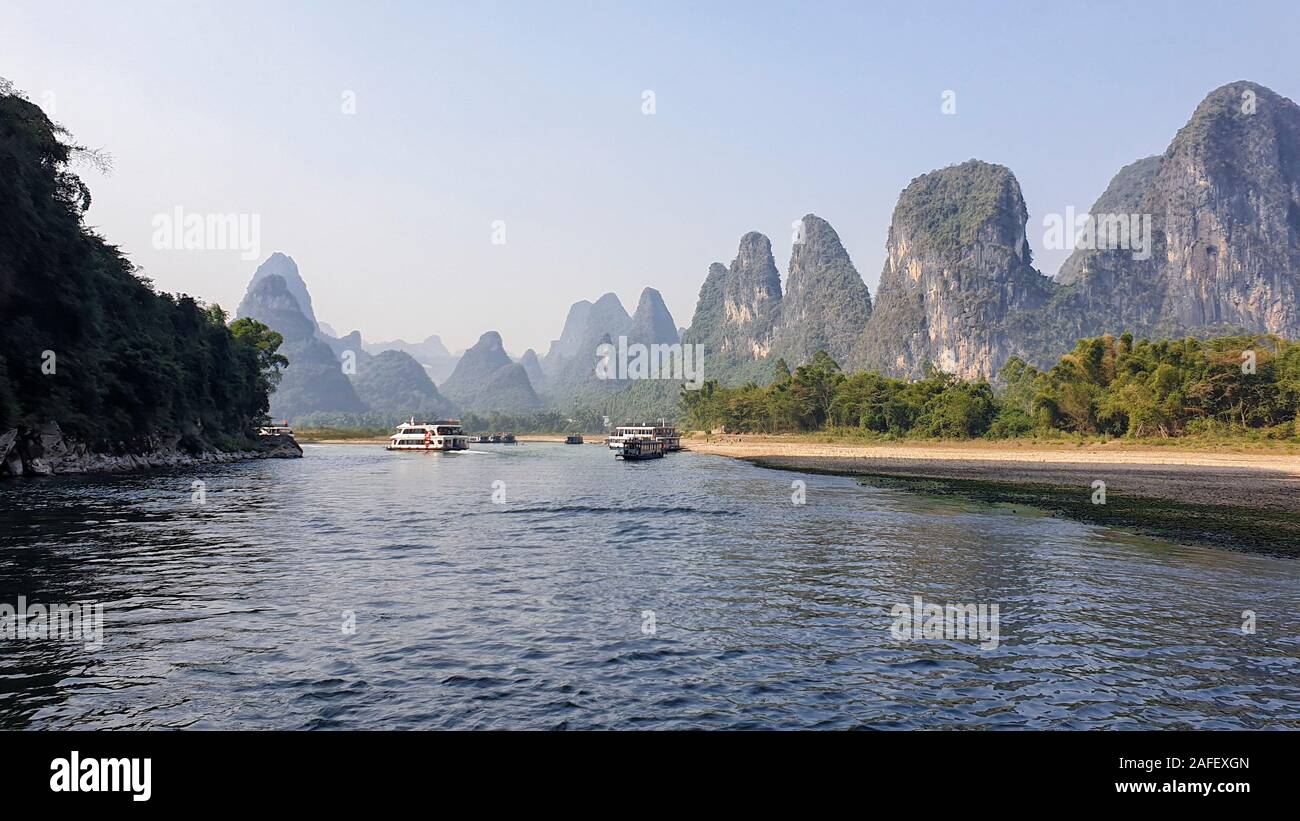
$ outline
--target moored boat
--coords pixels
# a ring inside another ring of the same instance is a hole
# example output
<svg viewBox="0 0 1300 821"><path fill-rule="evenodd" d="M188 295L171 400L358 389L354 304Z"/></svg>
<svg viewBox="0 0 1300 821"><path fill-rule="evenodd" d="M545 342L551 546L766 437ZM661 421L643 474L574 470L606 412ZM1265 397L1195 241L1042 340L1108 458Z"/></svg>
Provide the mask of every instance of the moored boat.
<svg viewBox="0 0 1300 821"><path fill-rule="evenodd" d="M396 425L396 432L391 436L386 449L397 451L447 451L464 450L468 448L469 437L465 434L458 420L438 420L432 423L421 422L417 423L412 416L410 422Z"/></svg>
<svg viewBox="0 0 1300 821"><path fill-rule="evenodd" d="M568 434L565 439L565 444L583 444L584 440L582 434Z"/></svg>
<svg viewBox="0 0 1300 821"><path fill-rule="evenodd" d="M621 450L624 442L632 438L645 439L652 439L661 443L665 452L681 451L681 441L680 436L675 426L667 424L664 420L660 420L658 424L652 425L645 424L620 426L615 429L615 433L606 439L606 443L609 448L617 452Z"/></svg>
<svg viewBox="0 0 1300 821"><path fill-rule="evenodd" d="M662 458L665 454L665 449L663 443L655 439L641 438L628 438L622 442L621 448L616 451L616 458L622 458L626 460L641 460L657 458Z"/></svg>

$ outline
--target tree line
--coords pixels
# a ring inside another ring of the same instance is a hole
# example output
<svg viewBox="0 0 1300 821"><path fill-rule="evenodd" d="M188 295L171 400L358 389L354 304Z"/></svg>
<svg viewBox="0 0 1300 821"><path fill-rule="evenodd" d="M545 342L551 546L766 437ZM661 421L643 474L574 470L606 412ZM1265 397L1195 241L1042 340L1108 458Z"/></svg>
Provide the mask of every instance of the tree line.
<svg viewBox="0 0 1300 821"><path fill-rule="evenodd" d="M783 359L774 363L775 379L765 386L752 382L730 389L710 380L700 390L681 393L686 422L692 429L777 433L848 429L895 438L996 438L1067 433L1135 437L1172 437L1197 434L1258 435L1270 438L1300 438L1300 345L1272 335L1227 336L1209 339L1134 340L1131 334L1083 339L1046 372L1013 356L998 374L995 385L986 380L962 380L931 367L924 379L909 381L871 372L846 373L823 351L792 372Z"/></svg>

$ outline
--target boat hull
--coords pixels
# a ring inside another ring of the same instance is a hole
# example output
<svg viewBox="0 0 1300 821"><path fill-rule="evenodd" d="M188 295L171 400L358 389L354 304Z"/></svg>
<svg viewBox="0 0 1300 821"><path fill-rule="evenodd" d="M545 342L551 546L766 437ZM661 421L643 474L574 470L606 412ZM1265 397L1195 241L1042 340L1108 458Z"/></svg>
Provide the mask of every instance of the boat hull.
<svg viewBox="0 0 1300 821"><path fill-rule="evenodd" d="M385 449L391 451L434 452L446 452L467 450L469 446L465 443L460 443L424 444L401 444L395 445L391 444L387 445Z"/></svg>

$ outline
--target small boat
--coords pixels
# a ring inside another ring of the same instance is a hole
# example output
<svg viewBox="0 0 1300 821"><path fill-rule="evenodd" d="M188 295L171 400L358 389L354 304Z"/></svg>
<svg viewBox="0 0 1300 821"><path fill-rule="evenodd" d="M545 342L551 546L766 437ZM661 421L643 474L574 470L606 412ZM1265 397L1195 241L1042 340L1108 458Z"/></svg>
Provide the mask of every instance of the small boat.
<svg viewBox="0 0 1300 821"><path fill-rule="evenodd" d="M458 420L438 420L433 423L417 422L411 417L410 422L398 425L385 449L393 451L444 451L467 450L469 438L464 432Z"/></svg>
<svg viewBox="0 0 1300 821"><path fill-rule="evenodd" d="M582 444L585 443L581 434L568 434L565 439L565 444Z"/></svg>
<svg viewBox="0 0 1300 821"><path fill-rule="evenodd" d="M492 440L490 435L486 434L482 434L473 438L472 441L476 443L483 444L490 444Z"/></svg>
<svg viewBox="0 0 1300 821"><path fill-rule="evenodd" d="M501 436L501 443L506 444L516 444L516 436L512 433L506 433Z"/></svg>
<svg viewBox="0 0 1300 821"><path fill-rule="evenodd" d="M616 458L622 458L626 460L640 460L658 458L662 458L665 453L664 444L658 440L639 438L631 438L623 441L622 446L616 453Z"/></svg>
<svg viewBox="0 0 1300 821"><path fill-rule="evenodd" d="M495 444L500 444L502 441L502 435L498 433L492 434L489 438L490 443Z"/></svg>

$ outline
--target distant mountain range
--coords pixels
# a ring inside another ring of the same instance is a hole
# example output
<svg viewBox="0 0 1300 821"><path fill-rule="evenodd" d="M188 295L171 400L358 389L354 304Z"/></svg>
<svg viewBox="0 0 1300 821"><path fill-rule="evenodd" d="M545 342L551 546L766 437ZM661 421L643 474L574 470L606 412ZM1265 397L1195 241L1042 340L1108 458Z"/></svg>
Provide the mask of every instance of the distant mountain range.
<svg viewBox="0 0 1300 821"><path fill-rule="evenodd" d="M290 257L275 253L257 270L241 310L284 333L291 366L272 404L276 413L407 406L518 413L541 409L671 413L682 385L596 378L596 356L601 343L698 344L705 350L705 377L729 384L770 381L778 359L793 369L824 349L845 369L873 369L901 377L920 377L932 366L965 378L993 378L1012 355L1044 368L1072 349L1077 338L1107 333L1165 337L1247 331L1300 335L1300 106L1260 85L1237 81L1208 94L1162 155L1138 160L1120 170L1091 208L1092 222L1064 226L1058 239L1077 242L1055 280L1034 269L1027 230L1028 213L1018 181L1007 167L973 160L916 177L900 194L891 220L885 262L874 300L831 224L812 213L802 218L783 281L767 237L755 231L742 236L733 262L709 265L689 328L678 328L657 290L646 287L631 315L613 293L574 303L544 357L530 349L515 361L506 353L500 333L491 331L458 357L434 335L421 342L366 343L356 332L340 339L315 319L307 289ZM358 373L344 379L336 364L345 350L355 351ZM375 354L384 357L382 380L363 372L376 366ZM409 362L422 366L423 382Z"/></svg>
<svg viewBox="0 0 1300 821"><path fill-rule="evenodd" d="M446 417L458 409L438 391L422 364L404 350L385 350L372 355L356 331L339 339L325 332L302 306L311 304L307 288L292 258L277 252L265 261L254 274L235 317L249 316L262 322L285 337L281 352L290 360L280 383L271 397L270 416L290 420L312 413L362 413L370 411L396 416L411 414Z"/></svg>

